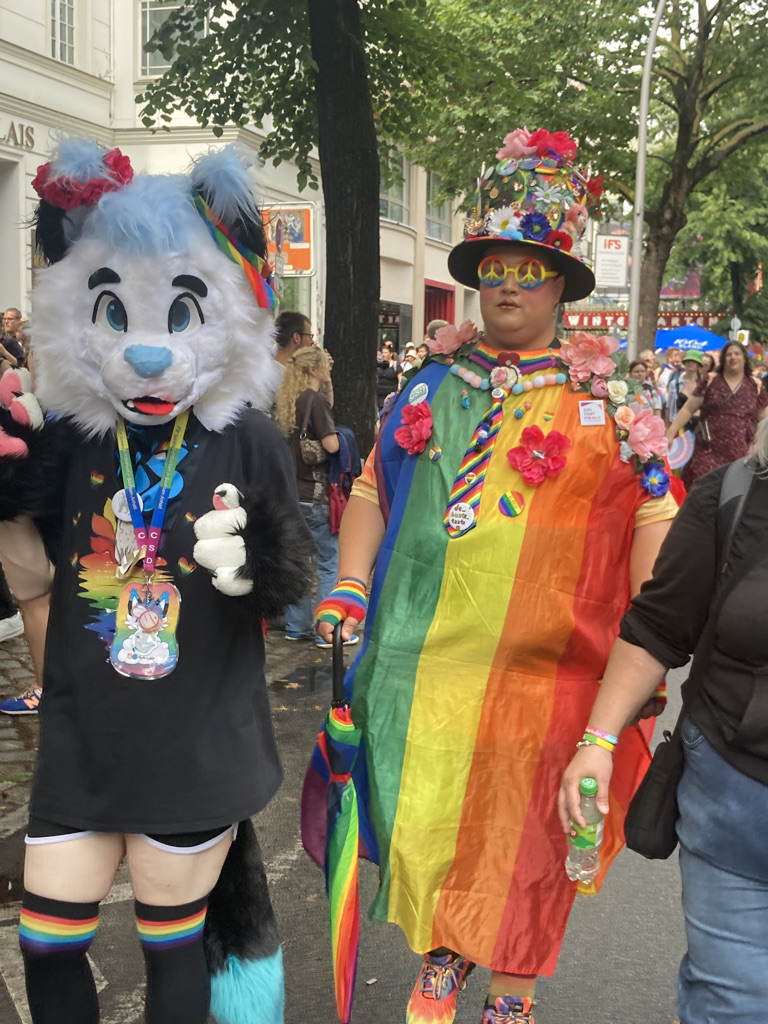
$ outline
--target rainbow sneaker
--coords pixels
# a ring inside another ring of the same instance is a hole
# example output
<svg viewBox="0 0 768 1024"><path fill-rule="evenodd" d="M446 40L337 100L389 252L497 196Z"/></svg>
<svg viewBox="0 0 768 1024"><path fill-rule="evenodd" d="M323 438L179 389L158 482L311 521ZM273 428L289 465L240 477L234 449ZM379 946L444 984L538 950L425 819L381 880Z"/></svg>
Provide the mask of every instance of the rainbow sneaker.
<svg viewBox="0 0 768 1024"><path fill-rule="evenodd" d="M452 1024L455 1016L458 993L465 988L467 976L475 966L473 962L458 954L435 955L428 953L424 957L424 961L407 1009L406 1024Z"/></svg>
<svg viewBox="0 0 768 1024"><path fill-rule="evenodd" d="M534 1024L534 1019L532 1011L532 1001L526 997L508 996L504 995L498 997L485 1007L482 1019L482 1024Z"/></svg>

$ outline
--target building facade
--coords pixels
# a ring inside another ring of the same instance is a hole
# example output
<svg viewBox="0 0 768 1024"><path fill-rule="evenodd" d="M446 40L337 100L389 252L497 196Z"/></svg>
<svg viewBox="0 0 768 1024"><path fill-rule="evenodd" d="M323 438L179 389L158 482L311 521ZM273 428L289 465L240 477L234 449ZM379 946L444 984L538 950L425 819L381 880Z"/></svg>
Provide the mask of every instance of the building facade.
<svg viewBox="0 0 768 1024"><path fill-rule="evenodd" d="M136 98L165 68L161 55L145 52L144 45L173 6L153 0L0 0L0 265L0 304L19 307L27 314L34 269L34 251L30 221L37 199L30 183L49 152L58 132L89 135L128 154L136 171L177 172L185 169L194 155L236 138L257 151L264 137L257 130L229 128L220 139L185 116L175 114L167 131L152 132L142 124ZM431 201L440 186L435 176L404 162L401 183L381 193L381 297L379 323L380 340L392 337L401 349L408 340L421 341L426 323L436 317L457 322L477 315L476 294L454 284L447 270L446 255L461 233L460 219L450 205ZM325 218L321 191L300 191L293 166L266 164L257 174L257 198L268 212L271 229L281 220L280 233L289 241L278 263L284 307L306 311L321 337L323 324Z"/></svg>

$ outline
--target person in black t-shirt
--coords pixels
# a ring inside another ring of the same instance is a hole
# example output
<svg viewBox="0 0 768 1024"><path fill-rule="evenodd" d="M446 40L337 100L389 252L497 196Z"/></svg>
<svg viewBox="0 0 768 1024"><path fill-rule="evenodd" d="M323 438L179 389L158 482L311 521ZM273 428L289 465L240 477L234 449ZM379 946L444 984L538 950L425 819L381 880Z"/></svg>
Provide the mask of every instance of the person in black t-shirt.
<svg viewBox="0 0 768 1024"><path fill-rule="evenodd" d="M98 925L99 908L123 859L129 867L148 978L146 1020L204 1024L211 1009L220 1024L238 1024L243 1006L263 1024L282 1024L282 953L251 817L264 809L280 785L282 774L269 707L262 622L308 590L312 539L298 505L293 457L284 435L257 407L270 394L274 296L264 231L243 149L230 147L199 157L189 175L143 175L134 183L129 159L88 139L64 139L31 183L40 197L35 236L49 267L35 284L35 395L27 371L11 368L0 379L0 523L30 517L55 565L45 653L39 751L30 805L19 934L32 1024L69 1024L98 1020L98 999L86 953Z"/></svg>

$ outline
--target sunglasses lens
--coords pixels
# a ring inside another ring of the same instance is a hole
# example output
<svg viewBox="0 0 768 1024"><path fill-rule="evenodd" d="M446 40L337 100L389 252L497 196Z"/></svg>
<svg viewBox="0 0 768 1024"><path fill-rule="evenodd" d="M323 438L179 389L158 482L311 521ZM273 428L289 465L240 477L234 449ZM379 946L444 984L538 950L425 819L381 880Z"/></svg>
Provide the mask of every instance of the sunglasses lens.
<svg viewBox="0 0 768 1024"><path fill-rule="evenodd" d="M528 289L533 289L537 287L544 281L545 277L544 267L538 260L530 259L522 262L517 268L517 280L521 287Z"/></svg>
<svg viewBox="0 0 768 1024"><path fill-rule="evenodd" d="M486 257L480 264L478 270L479 281L489 287L495 287L500 285L505 279L507 268L503 260L497 257Z"/></svg>

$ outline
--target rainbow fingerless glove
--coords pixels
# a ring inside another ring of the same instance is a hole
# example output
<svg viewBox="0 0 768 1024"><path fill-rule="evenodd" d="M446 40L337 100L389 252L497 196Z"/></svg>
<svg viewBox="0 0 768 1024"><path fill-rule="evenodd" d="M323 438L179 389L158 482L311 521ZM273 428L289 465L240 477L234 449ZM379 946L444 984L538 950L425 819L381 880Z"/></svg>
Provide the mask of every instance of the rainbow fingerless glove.
<svg viewBox="0 0 768 1024"><path fill-rule="evenodd" d="M659 685L654 692L652 698L651 698L654 702L665 706L667 703L667 684L665 679Z"/></svg>
<svg viewBox="0 0 768 1024"><path fill-rule="evenodd" d="M315 612L315 628L323 621L335 626L350 616L359 622L365 618L368 606L365 583L355 578L346 577L340 579L328 597L319 604Z"/></svg>

